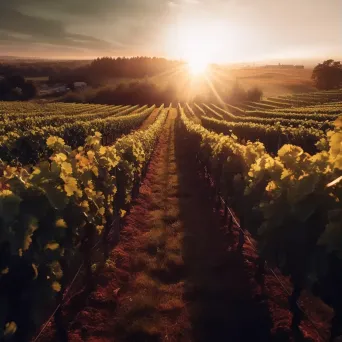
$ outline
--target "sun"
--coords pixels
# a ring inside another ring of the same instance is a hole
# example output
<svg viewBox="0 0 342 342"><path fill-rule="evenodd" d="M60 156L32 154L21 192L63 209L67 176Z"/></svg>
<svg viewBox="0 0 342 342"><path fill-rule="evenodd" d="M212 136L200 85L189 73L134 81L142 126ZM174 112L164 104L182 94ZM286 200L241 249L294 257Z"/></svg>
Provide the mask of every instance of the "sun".
<svg viewBox="0 0 342 342"><path fill-rule="evenodd" d="M168 56L174 56L184 61L188 64L188 71L191 76L206 76L210 65L217 62L217 60L221 58L223 51L222 51L226 38L226 22L212 21L211 19L198 17L190 19L188 17L180 20L169 30L169 37L165 41L168 48Z"/></svg>
<svg viewBox="0 0 342 342"><path fill-rule="evenodd" d="M188 59L188 65L189 71L193 76L205 74L208 68L209 62L204 59L193 57L195 58L192 58Z"/></svg>
<svg viewBox="0 0 342 342"><path fill-rule="evenodd" d="M195 22L186 22L181 27L181 32L178 38L177 50L182 57L188 64L190 75L196 76L205 74L208 68L209 64L212 64L219 51L220 45L220 41L217 40L217 32L210 27L204 26L203 23Z"/></svg>

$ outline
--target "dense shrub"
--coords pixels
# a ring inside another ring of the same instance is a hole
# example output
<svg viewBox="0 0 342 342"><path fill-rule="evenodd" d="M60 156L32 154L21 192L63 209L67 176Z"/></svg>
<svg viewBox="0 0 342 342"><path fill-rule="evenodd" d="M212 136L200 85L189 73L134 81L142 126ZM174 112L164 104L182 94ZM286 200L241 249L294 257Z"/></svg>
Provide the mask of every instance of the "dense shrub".
<svg viewBox="0 0 342 342"><path fill-rule="evenodd" d="M247 91L247 101L251 101L255 102L257 101L261 101L263 96L263 92L260 88L256 87L253 87Z"/></svg>
<svg viewBox="0 0 342 342"><path fill-rule="evenodd" d="M328 90L341 87L342 85L342 65L340 62L330 59L318 64L314 69L312 74L312 78L314 81L316 87L321 90Z"/></svg>
<svg viewBox="0 0 342 342"><path fill-rule="evenodd" d="M16 75L5 77L0 78L0 100L9 100L7 101L16 100L28 100L34 98L37 94L37 90L35 85L30 81L26 81L22 76Z"/></svg>

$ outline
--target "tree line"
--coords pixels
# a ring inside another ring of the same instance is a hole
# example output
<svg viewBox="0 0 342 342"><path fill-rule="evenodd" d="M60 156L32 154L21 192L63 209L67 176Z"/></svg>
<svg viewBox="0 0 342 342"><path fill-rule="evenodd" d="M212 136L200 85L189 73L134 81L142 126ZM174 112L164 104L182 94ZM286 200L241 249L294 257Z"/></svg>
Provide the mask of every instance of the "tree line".
<svg viewBox="0 0 342 342"><path fill-rule="evenodd" d="M0 74L6 77L14 75L22 75L26 77L48 77L48 83L54 84L57 83L64 83L66 84L78 81L84 81L92 85L101 85L107 78L141 78L154 76L182 65L185 62L167 60L163 58L137 57L128 58L122 57L115 58L107 57L99 58L92 61L43 61L11 63L0 63Z"/></svg>
<svg viewBox="0 0 342 342"><path fill-rule="evenodd" d="M70 92L59 99L59 101L117 105L122 104L133 105L137 104L144 105L146 104L151 105L155 104L157 105L182 102L213 103L218 103L221 101L232 103L240 103L246 101L261 101L263 94L261 89L256 87L246 90L241 87L238 83L234 84L230 89L223 89L218 87L216 96L209 87L204 91L189 98L183 88L178 86L177 82L173 82L164 86L147 79L130 82L122 83L114 87L109 86L81 91Z"/></svg>
<svg viewBox="0 0 342 342"><path fill-rule="evenodd" d="M163 86L143 79L163 74L184 66L184 61L172 61L162 58L139 57L127 58L118 58L104 57L89 61L43 61L0 64L0 100L25 100L35 97L37 92L33 82L26 81L24 77L48 77L48 83L53 84L60 83L71 85L77 81L83 81L94 88L82 93L71 93L60 99L67 101L103 103L113 104L132 103L165 103L189 100L185 98L184 91L177 89L178 79L176 75L167 86ZM319 90L327 90L342 87L342 66L340 62L331 59L319 64L313 69L312 78L315 85ZM224 89L220 86L216 87L222 100L231 103L239 103L245 101L259 101L263 95L261 89L255 88L245 90L237 83L229 89ZM217 102L217 97L209 90L196 95L191 101L202 102ZM117 78L131 78L131 83L122 83L115 87L109 87L105 86L108 80Z"/></svg>

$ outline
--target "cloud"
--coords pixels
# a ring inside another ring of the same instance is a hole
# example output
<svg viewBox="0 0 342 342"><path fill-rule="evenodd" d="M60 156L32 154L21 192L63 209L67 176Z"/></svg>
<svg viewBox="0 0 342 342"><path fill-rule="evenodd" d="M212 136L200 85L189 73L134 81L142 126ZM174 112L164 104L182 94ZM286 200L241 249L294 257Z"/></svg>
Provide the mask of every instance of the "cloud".
<svg viewBox="0 0 342 342"><path fill-rule="evenodd" d="M136 16L140 14L143 16L161 14L164 9L168 1L166 0L126 0L122 1L114 0L50 0L10 0L10 4L0 6L9 6L12 8L17 9L25 13L36 14L38 13L48 15L52 13L53 16L69 16L75 18L84 18L97 20L107 18L115 18L122 15Z"/></svg>
<svg viewBox="0 0 342 342"><path fill-rule="evenodd" d="M86 0L43 0L12 0L5 4L0 1L0 50L6 49L16 44L28 43L37 44L48 44L56 46L65 46L77 49L83 48L100 52L106 50L109 54L133 53L134 48L146 44L147 40L154 41L161 31L158 27L164 19L167 0L127 0L123 1L101 0L94 1ZM27 36L18 38L18 36L23 34Z"/></svg>
<svg viewBox="0 0 342 342"><path fill-rule="evenodd" d="M12 44L25 42L28 43L46 43L61 46L67 46L77 48L98 49L120 47L121 44L117 44L79 33L68 32L61 21L55 20L50 20L40 17L24 14L17 10L3 5L0 9L0 32L1 30L0 41L0 45L8 44L10 41Z"/></svg>

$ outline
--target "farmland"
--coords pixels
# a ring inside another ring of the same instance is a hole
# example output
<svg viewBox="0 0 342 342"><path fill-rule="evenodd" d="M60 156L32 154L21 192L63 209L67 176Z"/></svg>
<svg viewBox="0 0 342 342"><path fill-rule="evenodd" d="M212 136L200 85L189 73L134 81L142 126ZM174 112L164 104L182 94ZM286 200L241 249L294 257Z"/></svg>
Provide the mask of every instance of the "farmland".
<svg viewBox="0 0 342 342"><path fill-rule="evenodd" d="M50 341L54 338L64 341L220 341L224 337L233 341L294 341L301 338L308 341L326 341L341 334L342 301L341 218L342 184L342 90L332 90L270 97L259 102L227 103L176 103L161 105L108 105L64 103L0 102L0 226L1 234L0 299L1 334L14 341Z"/></svg>

